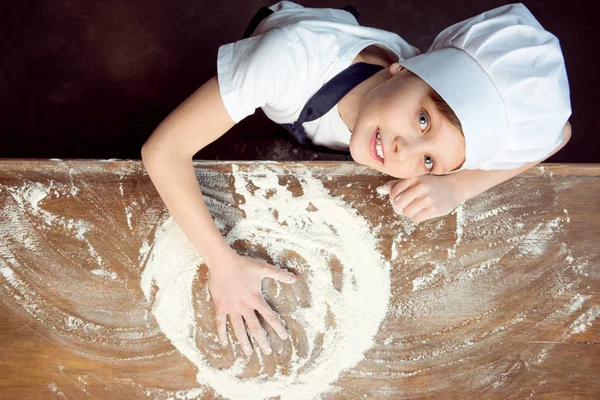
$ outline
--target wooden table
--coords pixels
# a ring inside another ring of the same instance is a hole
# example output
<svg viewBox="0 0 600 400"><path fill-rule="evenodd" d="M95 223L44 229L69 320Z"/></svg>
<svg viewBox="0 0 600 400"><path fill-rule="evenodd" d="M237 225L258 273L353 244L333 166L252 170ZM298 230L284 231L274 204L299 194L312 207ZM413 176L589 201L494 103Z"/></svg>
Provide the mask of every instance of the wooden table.
<svg viewBox="0 0 600 400"><path fill-rule="evenodd" d="M600 332L596 320L600 315L600 251L600 165L544 164L463 204L449 215L417 225L394 215L386 199L373 192L387 177L352 163L264 163L292 178L296 170L307 168L333 195L342 199L371 223L382 253L392 263L390 307L371 348L360 363L343 373L333 386L338 390L323 395L328 399L450 398L454 399L515 398L600 398ZM140 249L151 244L158 223L168 212L139 161L105 160L4 160L0 164L0 397L13 399L56 398L185 398L201 392L200 398L219 398L211 390L189 391L197 387L195 366L172 346L154 321L140 287L141 264ZM202 188L211 188L214 175L230 177L233 163L242 170L253 171L258 163L195 162L196 173ZM289 181L290 191L300 183Z"/></svg>

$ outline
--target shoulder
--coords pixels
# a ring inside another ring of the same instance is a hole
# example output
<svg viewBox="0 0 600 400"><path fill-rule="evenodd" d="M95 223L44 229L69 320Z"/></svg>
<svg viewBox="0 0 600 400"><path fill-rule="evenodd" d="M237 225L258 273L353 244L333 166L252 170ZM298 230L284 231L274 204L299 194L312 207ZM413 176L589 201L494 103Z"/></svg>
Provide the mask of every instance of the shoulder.
<svg viewBox="0 0 600 400"><path fill-rule="evenodd" d="M284 108L294 97L295 91L302 85L298 84L307 76L308 62L302 45L298 44L286 31L276 28L264 33L224 45L219 47L217 59L217 73L221 96L233 120L237 123L246 116L252 114L256 108L269 104Z"/></svg>
<svg viewBox="0 0 600 400"><path fill-rule="evenodd" d="M234 61L240 64L266 64L277 63L294 58L302 58L304 55L302 51L302 47L298 40L286 30L279 28L275 28L266 32L259 34L255 34L247 38L231 43L220 46L218 52L218 58L229 56L230 61Z"/></svg>
<svg viewBox="0 0 600 400"><path fill-rule="evenodd" d="M302 43L288 30L280 28L276 28L257 36L253 37L256 41L252 47L252 52L251 56L253 60L277 63L284 61L296 60L296 62L306 59L306 55L303 50L304 50Z"/></svg>

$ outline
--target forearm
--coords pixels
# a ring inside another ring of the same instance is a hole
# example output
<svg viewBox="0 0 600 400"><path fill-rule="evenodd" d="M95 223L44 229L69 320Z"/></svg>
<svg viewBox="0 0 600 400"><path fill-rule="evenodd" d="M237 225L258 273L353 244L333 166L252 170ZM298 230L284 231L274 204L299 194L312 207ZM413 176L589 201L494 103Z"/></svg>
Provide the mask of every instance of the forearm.
<svg viewBox="0 0 600 400"><path fill-rule="evenodd" d="M162 199L174 219L198 252L205 260L209 268L220 258L232 253L233 249L226 242L215 224L205 203L193 169L192 157L184 155L159 153L146 150L142 155L143 162L148 174Z"/></svg>
<svg viewBox="0 0 600 400"><path fill-rule="evenodd" d="M517 169L505 170L468 170L460 171L447 177L452 179L455 187L460 194L461 200L467 200L521 173L538 164L540 161L528 163Z"/></svg>

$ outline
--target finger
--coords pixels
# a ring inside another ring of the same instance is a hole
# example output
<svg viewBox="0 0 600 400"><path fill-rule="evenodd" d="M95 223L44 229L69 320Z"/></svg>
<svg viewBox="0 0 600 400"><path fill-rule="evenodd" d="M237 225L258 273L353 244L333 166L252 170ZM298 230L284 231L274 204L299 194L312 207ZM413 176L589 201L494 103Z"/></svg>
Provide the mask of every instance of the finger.
<svg viewBox="0 0 600 400"><path fill-rule="evenodd" d="M408 178L403 180L399 181L394 185L390 191L390 199L392 199L396 197L407 189L413 185L418 182L417 178Z"/></svg>
<svg viewBox="0 0 600 400"><path fill-rule="evenodd" d="M290 284L295 282L296 278L295 274L284 269L283 269L267 264L266 263L267 267L265 271L264 276L286 283Z"/></svg>
<svg viewBox="0 0 600 400"><path fill-rule="evenodd" d="M400 182L400 180L393 180L387 182L383 185L376 188L376 192L380 195L386 195L390 194L391 190L396 183Z"/></svg>
<svg viewBox="0 0 600 400"><path fill-rule="evenodd" d="M394 198L391 198L392 204L396 212L404 215L404 208L420 196L424 190L424 187L421 185L414 185L407 189L399 195Z"/></svg>
<svg viewBox="0 0 600 400"><path fill-rule="evenodd" d="M265 330L262 327L253 309L250 313L244 315L244 319L251 333L254 338L258 343L263 352L268 355L272 353L272 349L267 339Z"/></svg>
<svg viewBox="0 0 600 400"><path fill-rule="evenodd" d="M430 206L432 201L427 197L419 197L411 202L411 203L404 207L403 212L404 216L412 218L416 214L422 210Z"/></svg>
<svg viewBox="0 0 600 400"><path fill-rule="evenodd" d="M266 321L277 333L279 337L283 340L288 339L288 335L287 331L285 327L281 321L278 316L266 302L263 298L262 301L257 304L255 308L256 308Z"/></svg>
<svg viewBox="0 0 600 400"><path fill-rule="evenodd" d="M237 338L241 345L243 351L246 356L250 356L252 353L252 347L248 338L244 323L240 314L234 316L234 315L230 314L230 318Z"/></svg>
<svg viewBox="0 0 600 400"><path fill-rule="evenodd" d="M434 217L434 212L433 212L431 207L429 207L423 209L414 215L412 218L415 222L420 223L425 221Z"/></svg>
<svg viewBox="0 0 600 400"><path fill-rule="evenodd" d="M226 325L227 319L227 314L223 314L225 315L216 315L217 334L221 345L224 349L227 345Z"/></svg>

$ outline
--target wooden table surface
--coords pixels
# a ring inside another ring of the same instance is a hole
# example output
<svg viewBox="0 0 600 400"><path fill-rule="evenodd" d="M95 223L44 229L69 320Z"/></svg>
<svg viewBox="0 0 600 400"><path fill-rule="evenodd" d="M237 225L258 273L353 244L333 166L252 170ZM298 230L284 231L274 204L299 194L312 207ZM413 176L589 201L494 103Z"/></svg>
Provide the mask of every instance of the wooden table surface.
<svg viewBox="0 0 600 400"><path fill-rule="evenodd" d="M209 198L224 188L215 186L215 175L229 181L234 163L239 169L252 172L262 165L282 176L291 191L302 184L292 178L297 170L309 171L334 196L350 205L371 224L382 254L391 262L389 310L362 362L341 374L332 391L322 394L327 399L451 398L455 399L600 398L600 330L596 320L600 315L600 251L600 165L543 164L464 203L451 214L417 225L394 215L386 199L373 190L388 180L385 176L349 162L266 163L195 162L199 183ZM195 366L172 346L150 314L139 281L144 267L140 249L151 244L158 223L169 214L139 160L24 160L0 159L0 399L62 398L193 398L221 398L209 388L198 389ZM206 267L200 267L200 286L206 283ZM202 323L214 327L210 312Z"/></svg>

